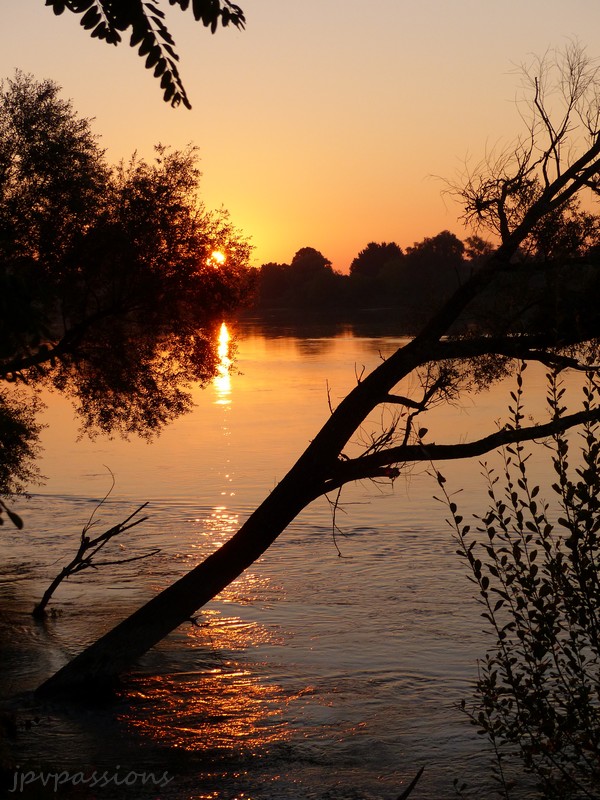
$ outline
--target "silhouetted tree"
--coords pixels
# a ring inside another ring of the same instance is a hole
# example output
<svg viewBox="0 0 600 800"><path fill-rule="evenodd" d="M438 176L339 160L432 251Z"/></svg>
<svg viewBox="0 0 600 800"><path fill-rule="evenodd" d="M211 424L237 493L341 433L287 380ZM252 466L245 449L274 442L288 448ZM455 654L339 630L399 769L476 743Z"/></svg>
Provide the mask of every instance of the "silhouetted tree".
<svg viewBox="0 0 600 800"><path fill-rule="evenodd" d="M334 272L330 261L322 253L311 247L304 247L297 251L289 265L270 263L262 265L258 273L257 282L256 302L259 308L321 309L334 307L343 302L343 289L344 277Z"/></svg>
<svg viewBox="0 0 600 800"><path fill-rule="evenodd" d="M490 242L474 234L473 236L467 237L464 242L464 257L473 265L479 264L490 256L494 249L494 245Z"/></svg>
<svg viewBox="0 0 600 800"><path fill-rule="evenodd" d="M542 331L503 336L484 328L466 337L453 334L456 324L499 275L518 274L529 267L519 260L519 252L540 222L557 208L565 206L585 185L600 186L600 83L576 52L568 49L561 62L558 82L566 105L564 125L549 121L558 111L554 96L552 106L535 90L532 108L536 123L530 126L531 146L519 145L515 159L504 158L502 171L489 170L455 190L466 202L467 214L488 214L491 222L500 222L501 242L485 263L460 285L414 337L362 379L333 412L296 463L227 543L74 659L39 688L42 695L109 683L138 657L214 597L263 554L302 509L320 495L329 494L335 501L346 482L368 479L393 479L413 463L478 456L502 445L542 438L600 417L598 408L551 417L546 421L497 429L491 420L492 433L475 441L436 443L420 419L436 403L457 399L462 391L490 381L512 361L537 361L558 369L587 368L599 352L594 342L600 333L600 320L584 313L581 325L561 325L561 319L552 320ZM359 427L368 425L369 416L383 418L385 406L392 421L385 429L373 429L361 451L347 450ZM544 188L539 195L515 196L536 175ZM448 234L440 242L458 265L462 250ZM397 387L409 377L422 387L414 397L406 397ZM577 124L582 123L589 143L582 149Z"/></svg>
<svg viewBox="0 0 600 800"><path fill-rule="evenodd" d="M314 275L324 271L331 272L332 268L331 261L324 256L321 252L311 247L303 247L294 254L290 266L293 273L306 277L309 275Z"/></svg>
<svg viewBox="0 0 600 800"><path fill-rule="evenodd" d="M39 438L41 427L37 420L38 403L35 394L3 389L0 393L0 496L6 497L24 491L26 487L39 480L40 476L35 461L39 454ZM0 499L0 519L5 505Z"/></svg>
<svg viewBox="0 0 600 800"><path fill-rule="evenodd" d="M137 158L110 169L87 120L78 117L69 103L60 98L58 85L19 74L0 85L0 309L0 491L12 491L24 481L37 439L34 404L17 414L12 385L51 386L71 397L86 429L148 435L191 407L191 384L208 382L215 374L217 359L213 329L224 313L239 305L250 285L249 245L233 228L225 212L209 213L198 199L199 174L195 148L172 152L160 146L152 163ZM217 249L227 256L221 267L210 256ZM18 401L23 410L24 392Z"/></svg>
<svg viewBox="0 0 600 800"><path fill-rule="evenodd" d="M452 233L446 230L433 237L427 237L407 248L404 261L404 269L406 278L410 283L406 290L416 318L420 322L450 296L462 280L464 263L464 243Z"/></svg>
<svg viewBox="0 0 600 800"><path fill-rule="evenodd" d="M406 254L413 265L423 266L427 268L431 265L435 270L439 266L447 270L456 269L462 265L465 247L462 241L454 234L446 230L433 237L428 237L406 249Z"/></svg>
<svg viewBox="0 0 600 800"><path fill-rule="evenodd" d="M160 0L46 0L46 5L51 6L55 14L60 15L66 10L82 15L80 22L83 28L91 32L91 36L115 45L122 43L122 34L128 34L130 46L138 49L138 54L145 59L145 68L153 70L154 77L159 78L161 87L164 91L164 100L175 106L183 103L187 108L191 107L177 68L178 56L175 50L175 43L165 24L165 15L161 8ZM242 8L227 0L168 0L171 6L176 5L183 11L191 10L195 20L201 22L214 33L219 24L226 26L230 23L239 28L244 27L245 20Z"/></svg>
<svg viewBox="0 0 600 800"><path fill-rule="evenodd" d="M383 243L370 242L358 255L351 263L349 270L351 276L362 275L375 278L379 276L384 267L391 262L400 262L403 256L403 252L399 246L395 243Z"/></svg>
<svg viewBox="0 0 600 800"><path fill-rule="evenodd" d="M524 255L537 261L542 260L564 261L566 259L572 260L586 255L591 249L600 243L600 221L597 216L585 211L581 210L580 202L574 198L563 206L557 208L543 219L534 229L527 243L528 249L524 251Z"/></svg>
<svg viewBox="0 0 600 800"><path fill-rule="evenodd" d="M258 272L257 281L257 289L255 299L259 307L273 307L284 306L287 301L290 284L290 269L289 265L270 262L261 266Z"/></svg>

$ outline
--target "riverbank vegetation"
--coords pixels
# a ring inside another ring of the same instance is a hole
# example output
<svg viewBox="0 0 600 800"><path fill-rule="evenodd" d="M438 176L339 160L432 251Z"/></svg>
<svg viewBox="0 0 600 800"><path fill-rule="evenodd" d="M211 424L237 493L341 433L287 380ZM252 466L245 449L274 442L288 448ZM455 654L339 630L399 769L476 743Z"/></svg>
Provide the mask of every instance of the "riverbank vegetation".
<svg viewBox="0 0 600 800"><path fill-rule="evenodd" d="M480 269L494 249L493 243L475 235L462 241L448 230L403 249L394 242L369 242L351 263L348 275L335 271L327 258L314 248L306 247L298 251L288 264L267 263L259 268L252 310L260 314L269 315L291 311L326 313L353 320L368 308L395 320L405 334L415 334L432 314ZM493 289L483 291L471 308L456 322L463 328L476 328L482 318L488 325L491 315L514 330L541 329L558 314L564 318L580 313L581 300L587 293L600 291L600 217L582 209L578 201L574 200L551 221L546 221L515 255L523 269L510 275L498 276Z"/></svg>
<svg viewBox="0 0 600 800"><path fill-rule="evenodd" d="M196 148L177 151L159 145L151 162L137 157L113 166L108 164L89 120L80 118L55 83L18 73L0 85L0 496L21 491L36 478L35 461L39 438L39 388L54 388L72 400L84 431L150 436L191 407L191 386L207 384L217 373L218 356L215 332L224 316L240 306L251 290L253 272L249 269L250 245L232 224L225 211L208 211L199 198L200 175Z"/></svg>
<svg viewBox="0 0 600 800"><path fill-rule="evenodd" d="M598 420L586 422L576 437L557 431L546 441L556 481L546 488L531 478L531 450L520 441L501 450L500 459L481 463L490 503L488 510L467 522L456 488L436 469L441 498L450 512L449 520L481 608L484 629L492 641L479 664L473 695L462 702L463 711L489 743L494 756L492 772L503 800L522 796L523 776L528 774L537 797L570 800L597 797L599 788L600 716L598 702L600 691L600 576L598 566L600 551L600 445ZM567 394L559 372L549 372L547 406L556 420L566 413ZM517 375L508 424L515 430L521 429L527 414L523 380L524 363ZM597 370L589 372L582 388L582 409L598 409L600 392Z"/></svg>

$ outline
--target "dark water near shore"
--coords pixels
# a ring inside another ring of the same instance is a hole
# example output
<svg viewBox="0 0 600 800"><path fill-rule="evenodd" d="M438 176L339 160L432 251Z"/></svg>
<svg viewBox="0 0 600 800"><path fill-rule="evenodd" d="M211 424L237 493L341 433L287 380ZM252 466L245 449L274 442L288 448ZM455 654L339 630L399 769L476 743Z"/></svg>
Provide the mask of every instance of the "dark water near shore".
<svg viewBox="0 0 600 800"><path fill-rule="evenodd" d="M489 772L482 742L455 706L468 692L485 645L480 618L432 482L424 467L413 468L391 485L359 484L344 491L336 546L333 540L331 510L324 499L303 512L265 556L200 614L195 625L182 627L142 660L113 702L84 708L34 704L29 692L71 656L226 540L285 472L328 416L328 395L335 406L365 368L369 370L403 341L388 329L342 325L305 329L246 324L238 328L238 371L198 393L196 412L172 425L155 443L79 440L69 405L59 397L50 396L42 466L48 482L18 507L27 524L22 532L5 529L0 584L0 638L3 705L17 711L18 735L11 747L17 772L107 774L104 784L59 785L57 797L291 800L296 798L392 800L423 763L427 767L415 798L452 798L454 778L472 785L474 797L490 797ZM60 613L39 625L27 613L76 546L80 529L111 484L105 464L115 474L116 488L96 517L106 527L127 516L140 502L149 501L150 518L115 549L124 557L158 546L159 556L71 579L58 590L53 605ZM437 410L428 424L432 442L459 441L482 435L504 412L511 385L502 384L456 408ZM466 512L482 510L485 494L477 463L454 462L442 467ZM543 372L530 369L534 416L543 408ZM39 797L39 781L14 796ZM167 786L140 777L151 772Z"/></svg>

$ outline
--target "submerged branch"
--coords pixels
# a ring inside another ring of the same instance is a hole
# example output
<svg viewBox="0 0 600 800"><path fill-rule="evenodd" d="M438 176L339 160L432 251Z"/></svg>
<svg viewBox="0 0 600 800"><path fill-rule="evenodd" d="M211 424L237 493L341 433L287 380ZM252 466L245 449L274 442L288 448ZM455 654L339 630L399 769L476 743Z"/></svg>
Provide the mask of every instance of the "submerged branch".
<svg viewBox="0 0 600 800"><path fill-rule="evenodd" d="M149 503L145 502L124 520L93 539L88 538L87 534L93 524L93 519L96 512L104 503L114 487L114 477L113 485L107 494L97 505L82 530L79 547L71 561L58 573L44 593L39 603L33 608L32 615L37 619L43 618L46 614L46 608L54 593L63 580L86 569L123 564L144 559L157 554L161 550L156 548L146 553L126 558L98 562L93 560L97 553L113 538L147 520L147 516L134 519Z"/></svg>

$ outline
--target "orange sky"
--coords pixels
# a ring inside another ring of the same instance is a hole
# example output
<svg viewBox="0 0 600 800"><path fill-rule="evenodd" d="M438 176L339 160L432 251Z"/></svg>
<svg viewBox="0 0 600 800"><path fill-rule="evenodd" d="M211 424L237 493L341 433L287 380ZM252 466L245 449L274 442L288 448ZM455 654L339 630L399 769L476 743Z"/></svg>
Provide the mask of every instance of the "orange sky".
<svg viewBox="0 0 600 800"><path fill-rule="evenodd" d="M82 115L92 117L113 162L136 151L149 156L156 142L181 147L192 141L201 149L204 199L208 207L224 206L256 246L254 262L289 261L299 247L314 246L332 260L335 269L346 271L351 260L369 241L393 240L404 246L448 228L461 237L468 235L459 222L460 208L441 196L442 177L454 178L467 157L478 159L487 147L517 134L520 122L514 103L517 80L511 70L529 56L577 37L592 56L600 56L600 3L596 0L456 0L452 1L359 0L238 0L248 19L247 30L225 29L212 36L190 16L163 3L181 58L181 72L194 109L172 109L163 103L158 84L129 47L114 48L89 38L71 13L56 19L42 0L4 0L1 13L0 76L10 76L15 68L57 81Z"/></svg>

